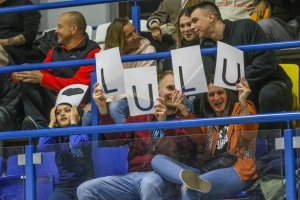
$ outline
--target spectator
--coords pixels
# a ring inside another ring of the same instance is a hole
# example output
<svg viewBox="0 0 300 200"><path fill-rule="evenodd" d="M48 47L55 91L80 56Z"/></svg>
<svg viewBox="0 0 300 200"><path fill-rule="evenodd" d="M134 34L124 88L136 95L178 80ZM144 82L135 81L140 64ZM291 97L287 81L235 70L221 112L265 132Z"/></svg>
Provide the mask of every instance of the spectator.
<svg viewBox="0 0 300 200"><path fill-rule="evenodd" d="M155 172L160 175L164 179L173 183L183 185L182 190L182 200L197 199L217 199L230 197L235 194L247 188L256 177L255 160L255 149L258 124L238 124L236 125L230 124L221 126L212 126L196 128L189 133L195 132L206 135L205 143L204 160L202 167L198 168L193 168L166 156L162 155L155 156L152 161L152 166ZM208 92L202 95L201 104L201 111L204 117L242 116L256 114L255 108L253 103L246 100L251 91L245 78L243 76L240 81L236 86L239 93L239 99L236 103L234 96L229 90L213 85L213 75L208 78ZM209 193L204 193L209 190Z"/></svg>
<svg viewBox="0 0 300 200"><path fill-rule="evenodd" d="M94 68L93 66L75 66L71 68L61 68L48 70L17 72L13 74L14 79L21 84L22 98L24 106L25 115L31 116L39 125L46 127L48 123L50 110L54 105L58 91L67 86L73 84L81 84L90 85L90 74ZM48 53L47 57L44 62L50 62L71 60L89 58L94 58L96 53L100 51L99 46L94 41L90 40L85 32L86 28L86 22L83 15L80 12L72 11L61 15L56 31L59 45L51 49Z"/></svg>
<svg viewBox="0 0 300 200"><path fill-rule="evenodd" d="M82 134L80 135L76 135L53 137L43 137L39 138L38 146L38 150L44 152L55 151L55 161L58 168L59 179L52 194L48 200L72 200L76 199L76 191L78 186L83 182L93 177L93 165L91 155L91 146L89 142L92 138L86 134ZM57 128L76 127L79 125L80 119L77 108L67 103L62 103L52 108L50 115L50 122L47 128ZM27 127L38 129L38 126L32 118L28 117L23 120Z"/></svg>
<svg viewBox="0 0 300 200"><path fill-rule="evenodd" d="M154 47L150 45L150 42L146 39L138 35L134 26L130 22L128 18L116 18L110 25L107 30L105 41L105 49L111 49L109 48L120 47L120 55L144 54L149 53L155 53ZM111 102L109 108L110 114L116 123L124 123L129 115L129 109L127 100L125 94L123 95L117 96L108 100L108 102ZM151 59L150 61L144 61L128 62L122 64L124 69L150 66L157 63Z"/></svg>
<svg viewBox="0 0 300 200"><path fill-rule="evenodd" d="M273 52L269 51L244 52L245 64L245 76L249 83L252 93L249 98L255 103L260 113L265 113L287 111L291 110L292 102L292 93L291 91L292 85L291 81L285 72L277 63ZM268 41L265 34L256 22L248 19L239 20L232 22L228 20L222 20L219 10L213 3L207 2L203 2L191 8L192 12L191 16L192 20L192 26L198 34L199 37L202 41L201 45L206 47L206 42L210 43L218 41L221 41L233 46L239 45L250 44L264 43ZM280 123L275 123L271 124L264 124L263 128L268 129L283 128ZM205 69L205 71L209 71L209 69Z"/></svg>
<svg viewBox="0 0 300 200"><path fill-rule="evenodd" d="M177 26L176 28L178 33L177 35L176 42L176 46L171 47L170 49L173 49L178 48L191 46L195 45L199 45L200 43L199 36L198 38L197 34L191 26L191 21L189 9L183 9L179 12L178 17L178 21ZM163 71L170 70L172 70L171 65L172 67L172 64L171 59L165 59L163 66Z"/></svg>
<svg viewBox="0 0 300 200"><path fill-rule="evenodd" d="M13 62L17 64L23 64L25 61L26 55L31 48L32 43L35 39L37 34L40 22L40 13L37 11L32 11L28 12L24 12L6 13L1 14L0 21L0 45L2 45L12 58ZM16 1L10 0L0 0L0 7L2 8L15 6L28 5L34 4L29 0L20 0Z"/></svg>
<svg viewBox="0 0 300 200"><path fill-rule="evenodd" d="M121 200L135 199L148 200L166 199L168 197L177 192L176 188L165 181L155 173L151 171L151 167L150 163L155 153L156 152L165 153L169 152L177 157L180 153L183 162L190 162L195 160L196 147L193 141L188 137L183 137L188 132L184 129L176 129L174 130L165 130L139 131L124 133L105 134L106 139L111 140L114 145L129 145L129 151L128 160L130 173L123 176L111 176L99 178L84 183L78 187L77 194L79 200L95 199L100 200L116 199ZM172 72L166 70L159 79L159 97L155 106L154 114L129 117L126 122L131 123L141 122L162 121L176 119L187 119L192 117L183 102L184 96L175 90L174 78ZM93 97L98 107L101 116L100 120L100 124L108 124L113 122L108 113L105 96L99 86L95 86ZM165 136L178 136L182 136L174 139Z"/></svg>
<svg viewBox="0 0 300 200"><path fill-rule="evenodd" d="M249 19L257 3L256 0L215 0L215 5L219 8L221 15L223 19L227 19L233 21L241 19Z"/></svg>
<svg viewBox="0 0 300 200"><path fill-rule="evenodd" d="M300 39L298 34L300 33L299 29L300 19L300 2L293 0L280 0L282 1L274 0L261 0L254 12L260 15L265 12L268 7L271 7L271 18L261 20L258 22L266 34L269 40L273 42L284 41L295 40Z"/></svg>
<svg viewBox="0 0 300 200"><path fill-rule="evenodd" d="M172 34L172 35L175 41L176 39L176 31L175 27L177 26L178 19L178 15L181 9L189 7L196 4L200 2L202 0L163 0L160 4L158 9L148 18L147 22L147 26L151 31L152 37L156 40L161 41L163 36L163 34Z"/></svg>
<svg viewBox="0 0 300 200"><path fill-rule="evenodd" d="M6 131L18 129L18 128L23 116L22 111L20 91L20 87L12 82L10 74L0 74L0 131ZM8 55L4 50L0 44L0 67L5 66L9 64L9 59Z"/></svg>

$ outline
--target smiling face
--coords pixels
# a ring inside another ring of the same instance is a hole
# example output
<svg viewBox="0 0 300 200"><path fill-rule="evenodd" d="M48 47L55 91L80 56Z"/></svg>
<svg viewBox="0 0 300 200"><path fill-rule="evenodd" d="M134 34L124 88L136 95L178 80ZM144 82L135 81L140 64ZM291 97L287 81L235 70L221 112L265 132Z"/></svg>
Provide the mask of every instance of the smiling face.
<svg viewBox="0 0 300 200"><path fill-rule="evenodd" d="M172 96L171 98L172 92L176 91L175 90L175 86L174 77L172 74L167 74L161 81L160 79L159 86L159 94L161 98L165 99L166 103L166 104L171 103L172 100Z"/></svg>
<svg viewBox="0 0 300 200"><path fill-rule="evenodd" d="M193 11L191 15L192 26L191 26L198 35L199 38L201 39L210 38L212 31L212 24L214 20L214 16L212 13L208 13L208 11L206 10L200 9L198 8Z"/></svg>
<svg viewBox="0 0 300 200"><path fill-rule="evenodd" d="M140 44L140 38L139 38L135 28L129 21L123 28L123 32L125 37L124 52L126 53L130 53L128 52L134 51L138 49Z"/></svg>
<svg viewBox="0 0 300 200"><path fill-rule="evenodd" d="M59 127L67 127L71 124L70 123L71 108L73 108L69 105L65 104L61 104L57 106L56 109L55 113L56 117L57 125L58 123Z"/></svg>
<svg viewBox="0 0 300 200"><path fill-rule="evenodd" d="M184 38L188 41L192 41L193 40L197 37L197 33L195 33L194 28L192 28L191 18L188 16L183 15L183 16L180 17L179 24L179 28L181 33L183 37Z"/></svg>
<svg viewBox="0 0 300 200"><path fill-rule="evenodd" d="M69 18L69 15L67 14L63 14L60 18L55 32L56 32L58 39L58 43L62 45L66 46L70 43L75 30L75 25L72 24Z"/></svg>
<svg viewBox="0 0 300 200"><path fill-rule="evenodd" d="M214 85L215 84L210 83L208 86L208 90L207 97L208 102L213 110L217 116L223 116L227 103L228 95L225 89Z"/></svg>

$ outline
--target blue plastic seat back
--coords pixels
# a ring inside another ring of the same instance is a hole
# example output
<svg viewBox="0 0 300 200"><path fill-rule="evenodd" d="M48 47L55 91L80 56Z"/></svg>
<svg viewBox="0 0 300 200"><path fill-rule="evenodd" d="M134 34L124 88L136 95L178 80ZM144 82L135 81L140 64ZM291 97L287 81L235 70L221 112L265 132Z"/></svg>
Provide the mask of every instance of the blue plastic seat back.
<svg viewBox="0 0 300 200"><path fill-rule="evenodd" d="M59 173L58 175L58 170L57 166L55 162L55 152L43 152L42 155L42 163L40 164L36 164L36 174L39 175L46 175L51 174L54 178L54 182L57 183L58 183Z"/></svg>
<svg viewBox="0 0 300 200"><path fill-rule="evenodd" d="M128 154L128 147L122 146L118 147L95 147L94 146L93 151L94 171L94 175L96 178L99 177L114 175L122 175L127 174L128 170L128 160L127 162Z"/></svg>
<svg viewBox="0 0 300 200"><path fill-rule="evenodd" d="M24 200L25 198L25 179L21 179L21 176L19 175L12 175L10 176L4 177L0 177L0 199L3 200Z"/></svg>
<svg viewBox="0 0 300 200"><path fill-rule="evenodd" d="M0 157L0 177L1 177L3 172L2 171L2 167L3 161L2 157Z"/></svg>
<svg viewBox="0 0 300 200"><path fill-rule="evenodd" d="M6 173L7 176L12 175L25 175L25 166L18 165L18 155L12 155L14 156L11 156L7 159L6 170L7 168Z"/></svg>
<svg viewBox="0 0 300 200"><path fill-rule="evenodd" d="M257 137L256 142L256 159L258 159L265 155L268 151L268 143L266 139L265 138L261 138Z"/></svg>

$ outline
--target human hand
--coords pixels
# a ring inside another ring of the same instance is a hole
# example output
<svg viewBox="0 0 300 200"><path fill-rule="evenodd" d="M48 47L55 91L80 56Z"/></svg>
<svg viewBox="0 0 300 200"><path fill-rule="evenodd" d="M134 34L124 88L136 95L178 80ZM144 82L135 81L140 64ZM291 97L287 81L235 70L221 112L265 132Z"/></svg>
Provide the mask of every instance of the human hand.
<svg viewBox="0 0 300 200"><path fill-rule="evenodd" d="M165 121L166 119L167 112L167 108L165 104L165 100L163 98L159 97L158 96L156 104L154 106L154 114L158 121Z"/></svg>
<svg viewBox="0 0 300 200"><path fill-rule="evenodd" d="M156 40L160 42L162 41L162 37L163 35L159 25L157 23L153 23L151 26L151 34L154 40Z"/></svg>
<svg viewBox="0 0 300 200"><path fill-rule="evenodd" d="M7 46L8 42L8 39L0 39L0 45L5 46Z"/></svg>
<svg viewBox="0 0 300 200"><path fill-rule="evenodd" d="M48 126L50 128L54 128L56 123L56 106L55 106L51 109L50 116L50 122Z"/></svg>
<svg viewBox="0 0 300 200"><path fill-rule="evenodd" d="M269 7L262 1L260 1L255 8L253 12L256 13L257 13L257 15L259 19L263 19L265 13L267 8Z"/></svg>
<svg viewBox="0 0 300 200"><path fill-rule="evenodd" d="M43 78L43 74L38 70L34 70L36 71L29 71L17 72L17 75L20 81L21 80L22 82L29 83L41 83Z"/></svg>
<svg viewBox="0 0 300 200"><path fill-rule="evenodd" d="M79 123L80 117L78 113L77 107L76 106L72 106L70 116L70 123L74 125L75 123L77 126L78 121Z"/></svg>
<svg viewBox="0 0 300 200"><path fill-rule="evenodd" d="M106 96L105 96L103 91L99 83L95 83L97 84L94 84L93 98L96 104L101 115L105 115L109 112L108 111L106 103Z"/></svg>
<svg viewBox="0 0 300 200"><path fill-rule="evenodd" d="M171 96L172 98L171 105L175 107L184 117L188 115L189 113L185 105L184 100L185 95L177 90L173 91L173 92Z"/></svg>
<svg viewBox="0 0 300 200"><path fill-rule="evenodd" d="M247 81L245 78L246 77L241 77L240 81L237 85L236 83L236 88L239 93L239 101L241 105L246 105L246 102L247 98L251 92L251 90Z"/></svg>
<svg viewBox="0 0 300 200"><path fill-rule="evenodd" d="M17 82L22 82L23 79L21 75L20 76L20 72L13 72L12 75L12 79Z"/></svg>

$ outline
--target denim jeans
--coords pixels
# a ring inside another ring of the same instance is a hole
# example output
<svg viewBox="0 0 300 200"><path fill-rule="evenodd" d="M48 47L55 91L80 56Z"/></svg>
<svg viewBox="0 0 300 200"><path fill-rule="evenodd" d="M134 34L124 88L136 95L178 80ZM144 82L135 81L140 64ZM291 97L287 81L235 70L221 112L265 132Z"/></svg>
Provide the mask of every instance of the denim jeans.
<svg viewBox="0 0 300 200"><path fill-rule="evenodd" d="M127 99L128 98L121 98L123 99L116 100L110 103L109 108L110 115L115 122L116 124L120 124L125 123L126 120L129 116L130 115L128 102Z"/></svg>
<svg viewBox="0 0 300 200"><path fill-rule="evenodd" d="M78 187L77 191L77 195L79 200L134 200L138 199L145 200L159 200L164 199L178 193L178 191L175 184L172 184L165 181L158 175L154 172L133 172L123 176L111 176L103 177L95 179L85 182Z"/></svg>
<svg viewBox="0 0 300 200"><path fill-rule="evenodd" d="M82 115L82 126L91 126L92 124L92 118L91 111L84 111Z"/></svg>
<svg viewBox="0 0 300 200"><path fill-rule="evenodd" d="M215 199L233 196L235 194L243 190L248 187L248 182L241 181L239 176L233 167L214 170L206 173L201 173L201 171L181 163L175 160L163 155L158 155L153 158L152 162L152 166L155 172L168 181L178 184L182 185L179 175L181 170L188 169L193 171L200 176L199 177L208 181L212 184L212 190L208 193L203 193L187 189L183 186L181 190L182 200L188 200L211 199Z"/></svg>

